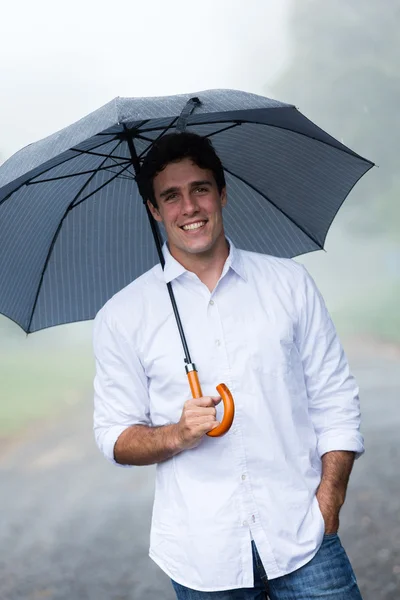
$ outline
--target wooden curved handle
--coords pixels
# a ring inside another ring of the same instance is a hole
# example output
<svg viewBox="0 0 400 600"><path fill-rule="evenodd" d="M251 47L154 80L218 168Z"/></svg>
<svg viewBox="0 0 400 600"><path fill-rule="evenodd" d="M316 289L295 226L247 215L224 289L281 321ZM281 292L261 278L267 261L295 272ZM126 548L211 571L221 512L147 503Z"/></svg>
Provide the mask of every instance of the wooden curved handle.
<svg viewBox="0 0 400 600"><path fill-rule="evenodd" d="M225 384L221 383L215 388L222 399L224 407L224 415L220 424L214 429L207 433L208 436L213 437L218 437L224 435L230 428L232 424L235 410L234 407L234 401L231 392ZM203 395L200 384L197 371L193 370L187 373L187 375L193 399L194 398L199 398Z"/></svg>
<svg viewBox="0 0 400 600"><path fill-rule="evenodd" d="M232 424L234 416L234 401L231 392L225 384L221 383L216 388L218 392L222 399L224 406L224 415L222 420L219 426L207 433L208 436L213 437L218 437L224 435L230 428Z"/></svg>

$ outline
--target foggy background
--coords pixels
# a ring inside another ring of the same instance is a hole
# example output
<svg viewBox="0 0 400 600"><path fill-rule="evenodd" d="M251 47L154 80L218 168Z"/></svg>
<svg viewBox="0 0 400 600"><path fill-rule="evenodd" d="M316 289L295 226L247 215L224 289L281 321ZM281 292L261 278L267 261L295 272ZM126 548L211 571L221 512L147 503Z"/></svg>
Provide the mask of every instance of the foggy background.
<svg viewBox="0 0 400 600"><path fill-rule="evenodd" d="M275 98L296 105L303 114L356 152L379 165L364 176L346 200L328 234L325 250L296 258L307 266L320 288L360 381L375 389L365 407L365 432L371 435L381 449L391 436L377 423L399 424L398 398L400 357L400 237L399 230L400 202L399 142L400 138L400 0L324 0L224 0L205 0L197 4L176 0L121 1L117 3L71 0L65 5L44 0L34 2L18 1L3 3L0 15L0 164L20 148L70 124L117 96L147 96L195 92L212 88L234 88ZM0 475L10 455L16 466L24 459L23 445L41 437L47 426L64 434L72 422L80 429L92 453L91 392L94 369L91 346L91 322L58 327L26 336L18 326L0 315ZM382 544L370 558L380 572L386 569L383 583L370 580L361 568L366 539L361 536L362 526L351 549L365 598L394 599L400 587L400 544L393 541ZM42 462L50 470L70 460L80 463L72 444L67 450L43 451ZM28 597L20 589L26 578L20 571L8 576L7 598ZM396 460L393 473L375 483L382 502L393 492L386 481L400 481ZM400 509L397 503L387 516L388 527L400 532ZM21 495L31 492L20 473ZM7 547L0 530L0 560ZM48 597L63 598L44 585ZM398 443L387 452L398 457ZM41 567L36 566L29 573L33 578ZM91 582L99 576L99 570L94 568ZM143 531L145 552L148 532ZM114 477L107 465L106 477ZM28 588L41 589L37 582ZM349 510L346 523L352 524Z"/></svg>

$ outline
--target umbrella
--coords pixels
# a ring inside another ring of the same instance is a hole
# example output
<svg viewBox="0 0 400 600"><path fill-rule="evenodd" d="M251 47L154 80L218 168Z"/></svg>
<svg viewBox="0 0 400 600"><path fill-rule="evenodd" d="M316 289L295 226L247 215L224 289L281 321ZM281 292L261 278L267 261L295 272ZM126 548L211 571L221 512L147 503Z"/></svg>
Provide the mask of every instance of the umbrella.
<svg viewBox="0 0 400 600"><path fill-rule="evenodd" d="M163 133L187 130L210 138L224 166L230 202L224 213L225 232L234 244L244 249L285 257L291 257L322 248L331 223L344 200L354 185L373 165L319 128L291 105L253 94L232 90L210 90L192 94L146 98L117 98L68 127L19 151L0 167L0 312L13 320L28 333L59 324L92 319L103 304L121 288L163 259L161 248L163 235L144 206L134 178L148 149ZM184 349L186 368L193 397L201 395L201 388L187 346L172 290L168 287ZM226 387L217 388L224 400L224 431L233 417L233 402Z"/></svg>

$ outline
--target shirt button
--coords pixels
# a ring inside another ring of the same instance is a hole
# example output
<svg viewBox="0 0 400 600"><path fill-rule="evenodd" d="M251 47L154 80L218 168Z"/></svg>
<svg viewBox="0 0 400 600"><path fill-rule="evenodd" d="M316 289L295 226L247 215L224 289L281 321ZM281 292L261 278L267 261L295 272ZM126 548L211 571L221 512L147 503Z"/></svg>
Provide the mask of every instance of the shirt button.
<svg viewBox="0 0 400 600"><path fill-rule="evenodd" d="M246 521L247 520L243 521L242 525L245 527L248 526L248 522Z"/></svg>
<svg viewBox="0 0 400 600"><path fill-rule="evenodd" d="M244 474L242 474L241 479L244 480L246 479L246 475Z"/></svg>
<svg viewBox="0 0 400 600"><path fill-rule="evenodd" d="M212 300L211 299L209 303L212 307L214 305L214 301Z"/></svg>
<svg viewBox="0 0 400 600"><path fill-rule="evenodd" d="M215 342L216 346L220 346L221 344L220 340L219 339L215 340Z"/></svg>
<svg viewBox="0 0 400 600"><path fill-rule="evenodd" d="M256 520L254 515L252 515L252 520L254 524L255 521Z"/></svg>

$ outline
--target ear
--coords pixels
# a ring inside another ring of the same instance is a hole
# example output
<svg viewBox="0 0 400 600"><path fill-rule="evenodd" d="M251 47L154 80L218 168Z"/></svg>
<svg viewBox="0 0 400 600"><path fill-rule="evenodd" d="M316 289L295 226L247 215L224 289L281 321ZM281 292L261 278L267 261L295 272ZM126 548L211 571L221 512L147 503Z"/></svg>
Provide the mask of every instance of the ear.
<svg viewBox="0 0 400 600"><path fill-rule="evenodd" d="M221 202L221 206L224 207L226 206L227 202L227 194L226 187L224 187L221 191L221 196L220 194Z"/></svg>
<svg viewBox="0 0 400 600"><path fill-rule="evenodd" d="M159 211L153 204L150 200L146 200L148 201L146 203L154 219L159 222L162 222L162 218L159 212Z"/></svg>

